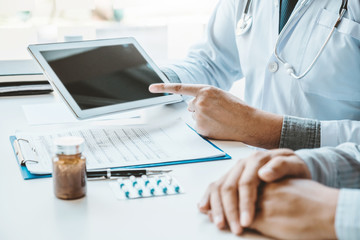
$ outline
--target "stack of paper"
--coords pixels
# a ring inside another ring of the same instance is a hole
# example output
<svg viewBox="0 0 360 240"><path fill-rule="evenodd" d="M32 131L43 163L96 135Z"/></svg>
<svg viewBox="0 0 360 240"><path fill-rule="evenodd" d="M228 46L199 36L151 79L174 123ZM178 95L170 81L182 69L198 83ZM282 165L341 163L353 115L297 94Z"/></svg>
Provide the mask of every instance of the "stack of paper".
<svg viewBox="0 0 360 240"><path fill-rule="evenodd" d="M51 86L39 68L34 61L30 60L14 60L10 61L0 61L0 96L13 96L20 95L37 94L48 93L53 91Z"/></svg>
<svg viewBox="0 0 360 240"><path fill-rule="evenodd" d="M39 130L38 128L28 131L17 131L16 136L19 147L16 152L21 152L19 162L25 162L28 171L34 174L50 174L52 171L53 142L56 138L64 136L78 136L85 139L84 154L87 159L87 169L90 170L106 168L125 167L146 167L193 162L217 160L231 158L228 155L200 136L193 130L181 119L169 122L147 125L99 125L95 122L72 127L71 126Z"/></svg>

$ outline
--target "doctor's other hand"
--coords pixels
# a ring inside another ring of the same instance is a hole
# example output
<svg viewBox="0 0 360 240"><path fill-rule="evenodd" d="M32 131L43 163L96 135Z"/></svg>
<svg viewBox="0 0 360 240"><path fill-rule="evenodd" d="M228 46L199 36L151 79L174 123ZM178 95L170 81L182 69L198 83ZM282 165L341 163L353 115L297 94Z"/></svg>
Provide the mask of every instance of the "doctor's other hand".
<svg viewBox="0 0 360 240"><path fill-rule="evenodd" d="M265 112L254 108L248 105L241 100L230 93L222 90L218 88L206 85L194 84L179 84L171 83L169 84L152 84L149 88L150 92L155 93L171 93L185 95L189 95L195 97L188 103L188 110L192 113L193 117L196 122L196 129L198 133L204 136L215 139L240 141L250 145L266 148L278 148L281 134L283 117L275 114Z"/></svg>
<svg viewBox="0 0 360 240"><path fill-rule="evenodd" d="M249 227L254 219L255 213L258 190L262 182L271 182L286 177L311 178L310 172L304 161L295 154L292 150L286 149L277 149L265 152L261 151L254 154L247 158L239 160L235 166L219 180L210 184L198 206L201 212L209 215L210 220L215 223L219 229L223 229L228 225L233 233L237 235L241 233L244 227Z"/></svg>
<svg viewBox="0 0 360 240"><path fill-rule="evenodd" d="M265 235L281 239L336 239L335 226L335 216L339 190L322 185L314 181L298 179L288 179L278 182L267 184L259 191L259 196L256 217L250 228L254 229Z"/></svg>

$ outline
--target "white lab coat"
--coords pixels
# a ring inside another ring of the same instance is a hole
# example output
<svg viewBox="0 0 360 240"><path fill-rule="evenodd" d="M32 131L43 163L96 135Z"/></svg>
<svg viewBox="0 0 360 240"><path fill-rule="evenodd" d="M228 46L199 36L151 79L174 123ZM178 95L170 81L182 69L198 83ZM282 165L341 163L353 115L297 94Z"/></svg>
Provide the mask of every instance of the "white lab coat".
<svg viewBox="0 0 360 240"><path fill-rule="evenodd" d="M283 65L277 61L274 55L274 49L279 33L279 0L253 0L250 9L253 19L253 24L249 32L241 36L236 35L236 25L242 14L246 0L220 0L209 22L205 41L193 47L185 60L175 64L171 67L183 83L204 83L214 85L224 89L229 89L233 82L245 76L246 81L245 88L245 101L251 106L278 114L310 118L321 120L321 146L335 146L343 142L353 142L360 143L360 0L349 0L348 9L341 23L312 69L304 78L297 80L288 75ZM305 12L287 23L294 26L293 30L283 38L279 45L278 51L281 57L294 66L296 74L302 74L312 61L326 39L338 17L341 0L310 0Z"/></svg>

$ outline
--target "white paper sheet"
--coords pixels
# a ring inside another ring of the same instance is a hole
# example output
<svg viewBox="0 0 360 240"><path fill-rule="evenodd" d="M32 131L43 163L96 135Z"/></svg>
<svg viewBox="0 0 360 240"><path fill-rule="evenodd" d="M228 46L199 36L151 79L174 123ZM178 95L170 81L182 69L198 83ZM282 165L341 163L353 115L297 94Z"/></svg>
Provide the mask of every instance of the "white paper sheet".
<svg viewBox="0 0 360 240"><path fill-rule="evenodd" d="M51 124L74 123L84 121L107 120L119 119L134 118L140 118L142 115L142 111L138 110L120 113L117 113L99 117L94 118L87 120L78 120L73 114L69 108L63 103L51 103L47 104L41 104L23 105L22 107L28 123L30 125L42 125Z"/></svg>
<svg viewBox="0 0 360 240"><path fill-rule="evenodd" d="M156 126L152 125L118 126L92 126L70 127L43 132L35 131L31 133L19 132L16 135L17 138L29 140L19 142L24 159L33 159L40 163L27 162L26 165L30 172L41 174L51 173L52 167L51 159L53 155L53 142L55 138L62 136L79 136L85 139L84 155L87 157L87 170L112 167L131 166L196 159L224 156L225 153L216 148L199 136L196 132L189 128L183 120L177 118L177 120L161 124Z"/></svg>

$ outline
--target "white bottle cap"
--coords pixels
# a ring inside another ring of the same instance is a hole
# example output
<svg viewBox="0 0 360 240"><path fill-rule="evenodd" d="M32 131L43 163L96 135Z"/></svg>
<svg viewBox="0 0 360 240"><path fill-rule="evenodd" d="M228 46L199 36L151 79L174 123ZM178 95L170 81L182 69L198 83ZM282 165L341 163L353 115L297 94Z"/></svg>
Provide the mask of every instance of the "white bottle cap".
<svg viewBox="0 0 360 240"><path fill-rule="evenodd" d="M56 154L72 155L81 153L83 151L84 145L84 140L82 137L78 137L70 136L68 137L61 137L54 140L54 143L56 147Z"/></svg>

